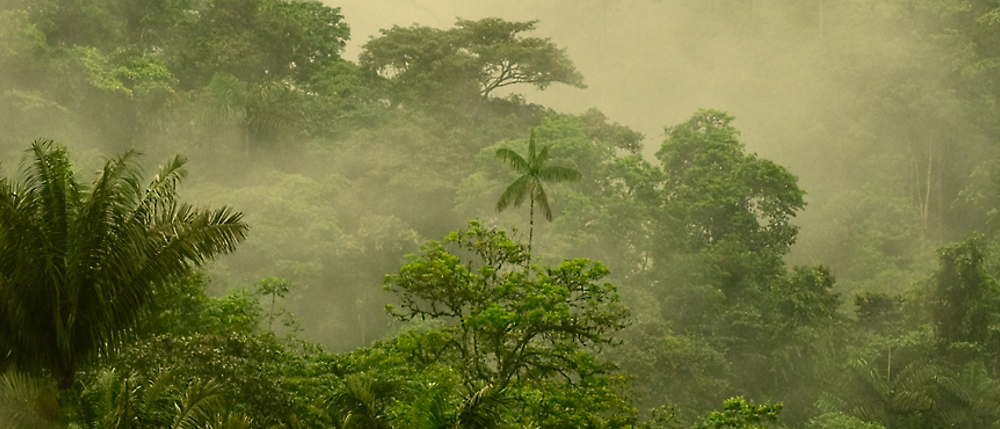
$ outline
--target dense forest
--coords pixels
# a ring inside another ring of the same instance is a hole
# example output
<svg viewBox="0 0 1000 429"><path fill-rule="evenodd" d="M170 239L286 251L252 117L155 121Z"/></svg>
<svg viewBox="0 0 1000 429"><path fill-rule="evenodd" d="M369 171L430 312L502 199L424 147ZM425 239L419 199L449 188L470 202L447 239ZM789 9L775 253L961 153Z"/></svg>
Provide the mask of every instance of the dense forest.
<svg viewBox="0 0 1000 429"><path fill-rule="evenodd" d="M456 20L448 29L405 23L383 29L347 59L351 17L329 3L298 0L0 0L0 423L5 428L672 429L707 428L899 429L1000 427L1000 6L998 0L819 0L609 1L603 7L674 16L661 31L679 41L672 49L715 61L714 90L745 101L732 106L713 105L711 97L653 137L585 105L569 114L528 100L545 90L586 89L588 81L560 40L536 35L546 22L482 17ZM665 85L683 88L687 74L664 68ZM641 106L643 119L660 114L657 106ZM594 38L630 30L604 27ZM747 130L732 111L748 112Z"/></svg>

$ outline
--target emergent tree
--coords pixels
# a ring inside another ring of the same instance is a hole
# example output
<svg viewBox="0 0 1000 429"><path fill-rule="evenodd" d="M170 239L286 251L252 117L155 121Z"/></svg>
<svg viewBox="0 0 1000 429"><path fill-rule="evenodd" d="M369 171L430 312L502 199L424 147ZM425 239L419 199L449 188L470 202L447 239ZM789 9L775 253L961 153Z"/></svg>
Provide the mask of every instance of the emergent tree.
<svg viewBox="0 0 1000 429"><path fill-rule="evenodd" d="M550 147L546 146L536 152L535 133L532 128L529 139L527 159L510 149L502 148L497 150L496 157L513 168L520 176L506 188L497 203L496 208L498 212L502 211L512 204L516 207L520 206L526 196L530 198L528 254L530 255L533 237L533 222L534 206L537 202L546 220L552 221L552 212L541 182L552 182L579 181L581 177L580 172L568 167L548 165Z"/></svg>

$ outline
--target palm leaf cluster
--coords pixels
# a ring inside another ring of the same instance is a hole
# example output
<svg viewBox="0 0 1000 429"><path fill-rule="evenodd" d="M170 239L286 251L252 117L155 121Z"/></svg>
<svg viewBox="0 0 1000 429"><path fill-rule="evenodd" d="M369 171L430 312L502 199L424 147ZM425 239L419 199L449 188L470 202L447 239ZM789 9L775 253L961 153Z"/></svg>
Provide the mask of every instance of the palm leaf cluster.
<svg viewBox="0 0 1000 429"><path fill-rule="evenodd" d="M335 394L321 400L322 406L333 419L336 429L392 429L387 410L393 398L395 388L392 384L380 381L361 374L353 374L346 377L343 386Z"/></svg>
<svg viewBox="0 0 1000 429"><path fill-rule="evenodd" d="M57 428L62 418L54 392L43 382L22 373L9 372L0 375L0 427L7 429L36 429Z"/></svg>
<svg viewBox="0 0 1000 429"><path fill-rule="evenodd" d="M180 377L176 370L162 369L153 374L145 376L134 373L123 375L113 370L105 370L96 375L93 383L88 384L81 394L79 423L83 428L94 429L159 428L165 429L226 428L236 429L253 427L253 421L246 416L228 411L223 386L219 382L195 378L186 380Z"/></svg>
<svg viewBox="0 0 1000 429"><path fill-rule="evenodd" d="M421 429L489 429L501 427L503 423L503 414L508 404L504 401L505 390L488 385L467 395L458 395L458 389L433 382L424 389L406 392L403 386L377 379L365 374L352 374L345 377L343 386L334 394L320 401L320 405L333 419L334 426L339 429L391 429L399 427L393 417L400 416L390 411L394 402L401 396L416 394L420 397L416 400L414 427Z"/></svg>
<svg viewBox="0 0 1000 429"><path fill-rule="evenodd" d="M501 212L511 205L518 208L523 203L526 197L530 200L529 227L529 253L533 236L533 223L534 207L536 202L547 220L552 221L552 212L542 182L553 182L578 181L582 176L579 172L569 167L549 165L549 146L543 146L540 150L536 150L536 142L534 129L532 129L529 138L527 158L508 148L497 149L496 157L503 162L511 167L519 176L505 189L497 203L496 208L497 212Z"/></svg>
<svg viewBox="0 0 1000 429"><path fill-rule="evenodd" d="M186 175L184 157L175 157L162 167L146 188L142 186L142 173L136 162L138 154L132 150L117 158L107 160L93 184L86 186L77 182L66 149L50 141L36 141L28 151L18 181L0 177L0 353L0 370L8 368L52 374L62 390L72 385L78 365L110 353L127 338L156 287L217 255L231 251L244 239L247 227L241 220L242 215L227 208L203 211L177 201L177 185Z"/></svg>
<svg viewBox="0 0 1000 429"><path fill-rule="evenodd" d="M986 367L980 363L971 363L959 368L950 369L931 362L916 360L904 365L900 370L889 373L887 368L879 368L867 359L860 358L850 361L848 366L851 382L840 386L839 394L825 394L816 405L826 413L842 410L844 414L869 422L875 422L887 428L898 427L934 427L971 428L990 427L1000 414L1000 385L990 377Z"/></svg>

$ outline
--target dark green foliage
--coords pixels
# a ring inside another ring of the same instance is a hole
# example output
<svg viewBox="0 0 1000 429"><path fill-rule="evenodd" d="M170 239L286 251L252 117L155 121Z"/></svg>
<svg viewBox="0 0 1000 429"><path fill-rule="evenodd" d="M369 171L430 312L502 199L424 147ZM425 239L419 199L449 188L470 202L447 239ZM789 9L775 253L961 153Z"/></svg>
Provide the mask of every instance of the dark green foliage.
<svg viewBox="0 0 1000 429"><path fill-rule="evenodd" d="M5 428L16 429L30 429L35 428L46 429L59 427L64 418L57 402L53 387L46 382L22 373L12 372L0 373L0 422L3 422Z"/></svg>
<svg viewBox="0 0 1000 429"><path fill-rule="evenodd" d="M283 380L283 370L298 359L296 353L315 349L292 338L284 341L278 339L273 332L263 330L270 321L261 306L258 294L241 291L219 298L205 296L204 276L195 275L174 283L158 295L158 302L151 307L150 317L144 318L140 337L122 349L110 366L114 368L128 368L130 373L115 375L124 379L153 380L159 377L163 368L168 368L173 380L187 380L197 383L213 383L226 412L233 412L264 425L289 424L299 421L295 415L304 411L305 404L295 402L291 386ZM103 383L103 374L99 370L88 377L88 383Z"/></svg>
<svg viewBox="0 0 1000 429"><path fill-rule="evenodd" d="M956 347L958 342L974 347L981 347L983 352L993 356L1000 351L1000 339L997 335L995 326L1000 322L1000 294L996 280L985 271L985 261L986 255L981 243L982 237L972 237L967 241L943 248L939 251L941 267L937 275L937 283L933 293L933 316L936 336L942 341L944 347Z"/></svg>
<svg viewBox="0 0 1000 429"><path fill-rule="evenodd" d="M319 70L339 60L345 41L349 36L349 30L337 8L330 8L316 1L250 0L212 0L202 4L180 24L166 54L179 79L181 88L190 89L201 87L216 73L225 73L249 83L271 82L289 78L303 80Z"/></svg>
<svg viewBox="0 0 1000 429"><path fill-rule="evenodd" d="M668 214L682 225L687 224L687 237L680 244L694 251L719 246L723 243L735 243L748 251L778 256L786 252L794 241L798 228L790 224L791 218L804 207L803 197L805 193L796 186L797 178L780 166L751 154L745 154L743 146L737 139L738 131L730 124L734 118L722 112L702 109L686 122L666 129L667 139L657 153L665 175L664 198Z"/></svg>
<svg viewBox="0 0 1000 429"><path fill-rule="evenodd" d="M169 370L160 370L155 373L143 376L134 373L126 375L119 374L112 370L106 370L94 376L80 394L80 411L76 419L84 428L152 428L191 429L203 427L249 427L253 422L248 417L227 411L223 386L216 382L198 379L184 380L179 378L176 372Z"/></svg>
<svg viewBox="0 0 1000 429"><path fill-rule="evenodd" d="M388 405L392 400L392 385L384 382L378 382L359 374L353 374L346 377L342 388L325 401L324 406L329 414L334 416L336 427L344 429L391 429L389 418L386 414Z"/></svg>
<svg viewBox="0 0 1000 429"><path fill-rule="evenodd" d="M856 313L859 325L881 335L898 334L902 324L902 318L901 314L903 303L902 297L894 297L883 293L867 292L862 295L855 296Z"/></svg>
<svg viewBox="0 0 1000 429"><path fill-rule="evenodd" d="M173 158L144 189L134 151L108 161L94 183L88 187L76 181L66 150L51 142L36 142L28 152L20 180L2 179L0 185L0 300L6 310L0 314L0 342L3 352L2 367L49 372L57 379L61 390L71 386L78 367L115 352L127 338L157 288L217 255L230 251L244 238L247 227L231 209L199 210L177 201L176 186L185 175L184 157Z"/></svg>

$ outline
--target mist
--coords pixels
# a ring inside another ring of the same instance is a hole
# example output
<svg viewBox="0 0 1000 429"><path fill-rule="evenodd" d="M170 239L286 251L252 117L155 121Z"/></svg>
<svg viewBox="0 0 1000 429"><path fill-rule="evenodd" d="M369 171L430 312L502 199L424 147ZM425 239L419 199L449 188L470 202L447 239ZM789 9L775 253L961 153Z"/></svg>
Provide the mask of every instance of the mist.
<svg viewBox="0 0 1000 429"><path fill-rule="evenodd" d="M335 5L351 16L352 36L344 54L355 59L364 44L384 29L415 24L447 29L457 18L472 19L493 16L515 21L539 20L535 35L552 39L565 49L585 78L587 89L555 85L541 92L530 88L511 88L529 101L576 115L595 107L613 120L645 134L643 155L651 160L664 138L664 128L683 121L699 108L716 108L732 114L747 150L783 165L798 176L809 205L795 222L802 227L802 238L790 257L792 262L829 264L812 222L829 222L821 212L839 192L863 186L864 178L886 175L885 165L861 165L846 154L874 142L851 133L878 112L858 105L858 100L873 96L884 82L895 80L921 82L949 79L949 64L922 61L919 56L934 48L929 40L907 40L922 25L905 6L872 2L833 4L823 1L700 1L590 1L569 3L525 1L493 2L343 2ZM915 113L913 117L880 118L899 128L920 128L928 125ZM900 196L911 192L902 185L893 192Z"/></svg>
<svg viewBox="0 0 1000 429"><path fill-rule="evenodd" d="M998 117L994 9L960 1L780 0L384 1L190 0L150 3L110 0L80 11L53 0L43 7L19 0L0 0L0 173L15 178L30 141L51 138L68 148L76 176L88 184L108 158L135 149L149 178L159 163L180 152L189 158L179 200L201 207L229 207L240 213L250 229L239 247L177 280L184 314L165 306L154 321L173 328L209 319L213 339L231 330L287 354L279 384L330 377L341 392L351 375L376 373L464 387L449 394L455 404L498 379L468 379L468 357L448 356L446 337L474 325L457 314L414 310L443 297L430 292L460 283L533 287L531 294L578 274L600 295L614 341L537 346L539 351L579 350L570 375L537 368L516 374L555 390L597 373L599 389L565 400L586 410L591 399L608 407L598 418L629 413L628 425L651 424L647 410L659 407L670 416L662 428L688 427L729 398L784 404L783 421L793 427L823 429L846 422L905 428L907 415L920 412L941 423L950 418L899 399L871 396L873 392L917 392L965 413L967 426L996 417L964 398L993 395L997 389L953 396L946 381L977 374L996 387L999 340L992 327L1000 320L1000 266ZM530 81L487 89L483 76L521 60L544 71ZM555 167L536 178L544 193L521 194L514 205L498 204L526 173ZM411 385L408 399L386 399L402 428L406 413L426 405ZM455 308L517 308L517 300L491 297ZM478 374L497 370L503 354L496 350ZM187 327L155 338L185 338L198 330ZM509 152L543 164L523 170ZM386 305L411 309L410 319L386 312ZM857 411L870 402L880 404L880 415ZM906 369L931 378L892 378ZM536 424L508 412L506 423ZM426 285L406 276L425 268ZM513 340L493 338L498 350Z"/></svg>

